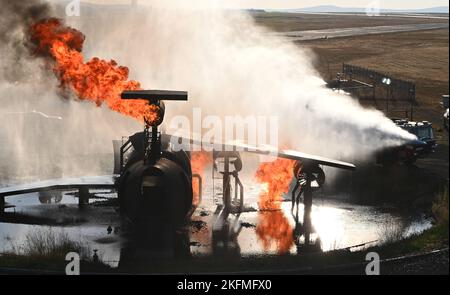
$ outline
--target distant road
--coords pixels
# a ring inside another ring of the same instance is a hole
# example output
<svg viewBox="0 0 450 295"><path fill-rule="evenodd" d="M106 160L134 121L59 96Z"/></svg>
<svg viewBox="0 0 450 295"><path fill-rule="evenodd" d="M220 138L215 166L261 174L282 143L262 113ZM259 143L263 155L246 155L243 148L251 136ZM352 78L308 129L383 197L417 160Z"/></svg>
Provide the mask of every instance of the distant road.
<svg viewBox="0 0 450 295"><path fill-rule="evenodd" d="M432 13L428 14L424 13L415 13L417 14L411 13L381 13L380 15L375 17L386 17L407 18L412 18L433 19L449 19L449 16L444 14L438 14ZM336 13L330 12L294 12L300 14L322 15L344 16L368 16L364 13L340 13L334 12ZM373 16L369 16L367 17L371 17Z"/></svg>
<svg viewBox="0 0 450 295"><path fill-rule="evenodd" d="M430 24L408 24L404 25L382 26L347 28L328 29L320 30L294 31L288 32L275 33L275 35L283 36L287 38L291 41L302 41L346 37L365 35L380 34L400 32L405 32L426 30L439 29L449 29L449 23L432 23Z"/></svg>

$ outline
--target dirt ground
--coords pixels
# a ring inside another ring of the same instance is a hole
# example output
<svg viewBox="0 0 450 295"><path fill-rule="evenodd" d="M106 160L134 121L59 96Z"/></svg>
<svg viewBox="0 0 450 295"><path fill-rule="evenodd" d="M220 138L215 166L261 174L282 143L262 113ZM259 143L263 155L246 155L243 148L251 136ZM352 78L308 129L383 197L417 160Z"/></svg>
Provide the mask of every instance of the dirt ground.
<svg viewBox="0 0 450 295"><path fill-rule="evenodd" d="M360 36L297 42L298 46L310 48L315 54L314 61L316 68L325 80L335 79L337 72L342 71L342 64L347 63L368 68L391 75L395 77L415 82L417 86L417 104L415 108L415 119L432 121L440 129L442 121L443 110L440 104L443 95L448 94L449 90L449 29L444 29ZM448 20L439 19L387 17L346 16L267 13L266 16L258 13L255 17L255 22L280 32L285 31L369 26L420 23L448 22ZM447 139L446 135L442 135L443 139Z"/></svg>
<svg viewBox="0 0 450 295"><path fill-rule="evenodd" d="M314 30L338 28L364 27L377 26L382 26L429 23L445 23L449 20L436 18L419 18L397 17L388 16L372 17L368 17L364 15L359 16L353 15L329 15L288 13L276 12L271 12L269 13L256 13L252 14L257 24L265 26L275 31L280 32Z"/></svg>
<svg viewBox="0 0 450 295"><path fill-rule="evenodd" d="M399 78L414 81L417 86L417 98L420 104L439 104L442 95L448 93L449 69L449 29L434 30L362 36L304 42L300 45L313 49L317 55L316 64L317 68L325 78L336 75L335 71L341 68L342 63L348 63L372 69L377 71L386 73Z"/></svg>
<svg viewBox="0 0 450 295"><path fill-rule="evenodd" d="M432 122L435 128L437 139L448 146L448 134L442 127L442 118L444 111L440 104L442 100L442 95L449 94L449 30L435 30L363 36L304 42L298 45L311 48L316 54L315 66L325 80L333 79L342 68L343 62L372 69L396 77L416 82L416 104L414 108L414 120L426 120ZM389 116L398 116L398 113L390 113Z"/></svg>
<svg viewBox="0 0 450 295"><path fill-rule="evenodd" d="M438 145L436 153L417 162L417 166L430 170L448 180L449 160L449 149L448 132L443 128L442 121L444 110L441 105L442 95L449 94L449 29L435 30L362 36L312 41L299 43L300 46L306 46L312 49L316 54L316 68L326 80L333 79L337 72L341 71L343 62L368 68L416 83L416 104L414 108L414 120L425 120L433 123ZM389 116L399 116L399 113L391 112Z"/></svg>

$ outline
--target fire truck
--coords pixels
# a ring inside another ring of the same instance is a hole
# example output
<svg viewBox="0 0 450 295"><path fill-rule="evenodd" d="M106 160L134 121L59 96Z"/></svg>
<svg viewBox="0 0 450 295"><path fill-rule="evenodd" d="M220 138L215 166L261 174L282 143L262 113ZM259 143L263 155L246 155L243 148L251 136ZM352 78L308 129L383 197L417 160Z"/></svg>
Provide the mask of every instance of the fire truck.
<svg viewBox="0 0 450 295"><path fill-rule="evenodd" d="M445 111L444 115L443 116L443 125L446 130L449 131L449 95L443 95L442 99L442 103L441 103Z"/></svg>
<svg viewBox="0 0 450 295"><path fill-rule="evenodd" d="M403 163L409 165L413 164L420 158L424 158L435 151L436 146L437 146L432 124L426 121L419 122L415 122L404 119L393 118L392 120L396 125L414 135L418 138L408 142L399 147L389 148L382 151L377 154L377 163L384 165L389 165L397 163Z"/></svg>

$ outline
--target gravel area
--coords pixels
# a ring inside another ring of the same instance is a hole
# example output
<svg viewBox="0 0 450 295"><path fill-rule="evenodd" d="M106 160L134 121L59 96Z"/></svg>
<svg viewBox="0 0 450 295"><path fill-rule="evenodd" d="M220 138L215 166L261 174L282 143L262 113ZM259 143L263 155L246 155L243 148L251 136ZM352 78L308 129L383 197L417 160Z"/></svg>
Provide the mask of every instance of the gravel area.
<svg viewBox="0 0 450 295"><path fill-rule="evenodd" d="M409 259L393 261L382 263L381 268L381 274L384 275L449 275L449 251L448 249L441 252L419 257Z"/></svg>

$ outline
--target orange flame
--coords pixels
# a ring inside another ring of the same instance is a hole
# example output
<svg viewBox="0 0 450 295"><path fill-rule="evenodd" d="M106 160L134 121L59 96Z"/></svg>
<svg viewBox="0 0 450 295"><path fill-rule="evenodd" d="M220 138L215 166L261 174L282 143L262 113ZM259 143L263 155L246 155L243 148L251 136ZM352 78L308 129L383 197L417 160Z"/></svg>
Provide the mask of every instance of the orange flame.
<svg viewBox="0 0 450 295"><path fill-rule="evenodd" d="M290 184L292 180L295 161L280 158L275 161L261 164L256 174L256 178L259 183L267 185L267 191L261 193L258 205L261 210L276 210L281 208L282 194L288 193Z"/></svg>
<svg viewBox="0 0 450 295"><path fill-rule="evenodd" d="M272 245L275 245L276 249L279 254L283 254L288 253L293 243L293 229L288 220L282 211L267 211L265 212L260 212L258 216L258 224L256 229L256 233L260 241L262 241L263 247L265 251L268 251Z"/></svg>
<svg viewBox="0 0 450 295"><path fill-rule="evenodd" d="M260 210L273 210L271 211L260 211L258 224L256 231L258 238L262 241L264 250L268 251L274 244L279 254L284 254L288 252L293 243L293 230L288 220L281 210L282 195L289 191L289 186L293 176L294 161L283 159L274 160L276 161L261 164L256 174L256 178L259 183L267 185L267 190L262 192L258 203Z"/></svg>
<svg viewBox="0 0 450 295"><path fill-rule="evenodd" d="M199 174L203 179L205 169L207 165L212 163L213 161L211 153L201 151L199 152L192 152L191 155L191 163L192 173L195 174ZM193 196L194 200L193 201L194 205L198 205L199 203L199 196L200 190L199 185L197 181L193 181Z"/></svg>
<svg viewBox="0 0 450 295"><path fill-rule="evenodd" d="M105 104L112 110L134 118L142 122L146 119L150 123L159 121L158 107L139 100L126 101L122 100L120 96L123 91L128 90L136 90L140 89L140 83L132 80L128 80L129 72L128 67L118 66L114 60L108 61L97 58L96 57L85 63L82 51L85 37L82 33L72 28L65 26L60 20L52 18L41 21L31 26L29 39L34 45L34 52L39 55L52 58L55 63L53 67L53 71L61 83L61 87L65 90L71 90L76 94L79 99L93 102L98 106Z"/></svg>

